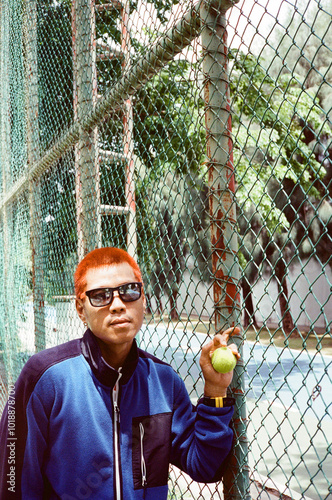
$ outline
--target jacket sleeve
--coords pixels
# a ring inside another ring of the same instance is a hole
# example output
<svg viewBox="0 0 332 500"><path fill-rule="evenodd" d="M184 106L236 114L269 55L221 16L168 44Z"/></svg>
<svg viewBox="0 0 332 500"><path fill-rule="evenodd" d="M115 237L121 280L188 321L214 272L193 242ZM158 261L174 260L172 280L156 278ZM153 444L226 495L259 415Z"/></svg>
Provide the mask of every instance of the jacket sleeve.
<svg viewBox="0 0 332 500"><path fill-rule="evenodd" d="M213 482L220 479L223 463L231 451L233 440L233 432L230 426L231 419L234 411L233 407L215 408L200 404L196 408L192 405L183 381L181 379L177 384L177 389L175 395L175 403L172 426L172 452L171 463L190 475L193 480L200 482Z"/></svg>
<svg viewBox="0 0 332 500"><path fill-rule="evenodd" d="M43 498L44 487L41 468L46 447L47 419L43 406L35 392L35 386L34 382L35 370L32 363L28 362L17 381L14 388L9 390L9 397L0 424L0 500L38 500Z"/></svg>

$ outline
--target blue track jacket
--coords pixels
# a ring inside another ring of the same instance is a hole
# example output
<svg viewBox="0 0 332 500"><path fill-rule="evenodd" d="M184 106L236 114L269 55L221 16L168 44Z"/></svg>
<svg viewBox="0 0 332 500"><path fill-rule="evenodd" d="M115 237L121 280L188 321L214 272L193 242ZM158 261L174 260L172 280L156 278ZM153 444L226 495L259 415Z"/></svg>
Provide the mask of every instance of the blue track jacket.
<svg viewBox="0 0 332 500"><path fill-rule="evenodd" d="M3 413L0 428L0 500L44 500L48 499L75 500L87 499L92 500L166 500L169 463L179 467L197 481L210 482L220 479L224 460L230 451L233 433L229 425L234 408L213 408L201 404L193 408L183 381L169 365L138 348L135 341L123 367L117 372L103 360L96 338L88 329L82 338L40 352L31 357L23 369Z"/></svg>

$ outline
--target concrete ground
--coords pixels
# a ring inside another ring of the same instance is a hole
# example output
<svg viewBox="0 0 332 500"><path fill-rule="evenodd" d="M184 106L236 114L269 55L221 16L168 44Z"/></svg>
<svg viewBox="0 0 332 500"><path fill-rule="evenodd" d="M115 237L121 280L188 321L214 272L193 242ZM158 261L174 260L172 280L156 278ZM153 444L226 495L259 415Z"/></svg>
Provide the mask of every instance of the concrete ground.
<svg viewBox="0 0 332 500"><path fill-rule="evenodd" d="M193 482L189 476L181 472L175 467L171 467L170 475L168 500L224 500L223 489L223 484L221 483L206 484ZM291 497L285 496L281 496L272 488L263 486L252 479L250 486L250 495L252 500L292 500Z"/></svg>

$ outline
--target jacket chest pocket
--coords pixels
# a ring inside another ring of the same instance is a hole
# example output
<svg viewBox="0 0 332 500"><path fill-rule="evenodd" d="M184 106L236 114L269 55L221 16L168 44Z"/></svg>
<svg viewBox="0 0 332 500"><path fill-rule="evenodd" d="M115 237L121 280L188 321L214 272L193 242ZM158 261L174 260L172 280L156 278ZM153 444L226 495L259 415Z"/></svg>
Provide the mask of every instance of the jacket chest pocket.
<svg viewBox="0 0 332 500"><path fill-rule="evenodd" d="M171 447L171 434L172 412L147 416L133 418L132 423L132 437L133 441L132 452L132 461L134 490L147 487L154 487L166 485L168 481L168 472Z"/></svg>

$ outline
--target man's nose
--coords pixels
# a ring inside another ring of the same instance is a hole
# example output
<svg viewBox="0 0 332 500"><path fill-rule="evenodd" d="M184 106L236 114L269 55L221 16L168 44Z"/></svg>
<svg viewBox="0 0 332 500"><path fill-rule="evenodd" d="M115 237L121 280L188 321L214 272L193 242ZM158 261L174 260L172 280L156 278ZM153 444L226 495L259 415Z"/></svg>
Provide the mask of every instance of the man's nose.
<svg viewBox="0 0 332 500"><path fill-rule="evenodd" d="M117 291L113 291L113 298L112 302L109 307L111 308L109 309L119 309L117 308L124 309L125 307L125 305L120 296L118 291L116 290Z"/></svg>

